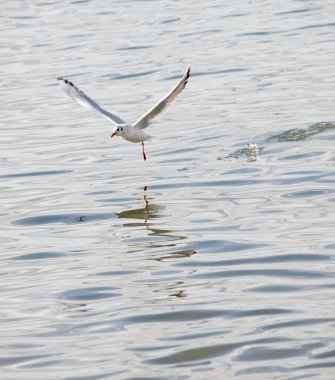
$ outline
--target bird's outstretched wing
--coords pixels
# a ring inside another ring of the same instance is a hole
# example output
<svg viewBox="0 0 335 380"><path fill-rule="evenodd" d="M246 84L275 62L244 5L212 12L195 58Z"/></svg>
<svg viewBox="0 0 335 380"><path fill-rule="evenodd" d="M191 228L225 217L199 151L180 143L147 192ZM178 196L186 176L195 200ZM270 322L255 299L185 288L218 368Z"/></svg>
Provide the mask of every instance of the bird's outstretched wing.
<svg viewBox="0 0 335 380"><path fill-rule="evenodd" d="M82 91L77 88L73 83L66 79L59 77L60 84L64 91L78 103L83 106L94 110L114 123L115 125L120 124L126 124L124 120L113 114L107 111L100 106L90 98Z"/></svg>
<svg viewBox="0 0 335 380"><path fill-rule="evenodd" d="M133 124L134 128L142 129L146 128L152 122L162 116L165 111L166 111L168 107L176 98L182 91L185 87L189 79L190 71L191 66L189 65L184 75L176 87L170 92L162 99L149 111Z"/></svg>

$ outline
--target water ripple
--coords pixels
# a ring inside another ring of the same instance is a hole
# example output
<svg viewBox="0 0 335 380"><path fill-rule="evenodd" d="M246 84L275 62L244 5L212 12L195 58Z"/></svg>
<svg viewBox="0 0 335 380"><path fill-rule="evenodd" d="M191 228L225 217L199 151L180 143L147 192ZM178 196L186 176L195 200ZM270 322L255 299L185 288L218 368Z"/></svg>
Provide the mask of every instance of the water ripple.
<svg viewBox="0 0 335 380"><path fill-rule="evenodd" d="M262 339L250 341L241 341L237 343L228 343L216 345L205 346L186 350L182 350L176 353L150 360L149 363L152 364L159 364L164 365L171 364L184 363L198 361L202 361L220 356L226 355L237 349L245 346L249 344L253 345L270 343L273 344L277 342L289 342L289 339L272 338L270 339Z"/></svg>
<svg viewBox="0 0 335 380"><path fill-rule="evenodd" d="M116 215L112 213L102 213L98 214L91 214L87 215L79 214L67 214L47 215L43 215L37 216L18 219L11 222L16 225L23 225L27 226L36 225L40 225L57 223L68 224L74 224L78 223L99 221L113 219L115 219Z"/></svg>
<svg viewBox="0 0 335 380"><path fill-rule="evenodd" d="M59 294L58 298L62 300L73 301L97 301L103 299L119 296L122 294L114 291L120 288L110 287L93 287L95 288L90 288L72 289L68 291Z"/></svg>
<svg viewBox="0 0 335 380"><path fill-rule="evenodd" d="M215 1L211 2L141 1L102 1L2 2L1 103L2 107L1 146L1 264L0 379L168 379L334 379L334 371L334 226L335 143L333 65L335 31L330 2L285 0L278 2ZM59 87L55 78L66 74L87 94L130 122L148 110L178 81L189 62L192 66L189 84L165 117L151 125L149 133L159 138L147 144L148 161L141 161L140 145L110 139L111 123L76 105Z"/></svg>
<svg viewBox="0 0 335 380"><path fill-rule="evenodd" d="M0 178L16 178L25 177L44 176L54 175L63 174L68 174L74 172L71 170L52 170L54 171L48 170L50 171L38 171L23 173L17 173L2 175L0 175Z"/></svg>

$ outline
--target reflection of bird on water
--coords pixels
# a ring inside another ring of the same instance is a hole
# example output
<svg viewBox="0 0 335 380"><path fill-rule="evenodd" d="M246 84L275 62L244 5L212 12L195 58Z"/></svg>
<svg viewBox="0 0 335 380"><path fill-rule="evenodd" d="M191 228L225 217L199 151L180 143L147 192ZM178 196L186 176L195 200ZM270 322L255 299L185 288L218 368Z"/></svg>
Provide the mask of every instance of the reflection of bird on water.
<svg viewBox="0 0 335 380"><path fill-rule="evenodd" d="M161 229L157 228L149 227L149 221L155 219L163 217L163 212L166 208L164 206L156 204L150 202L146 194L145 193L143 197L144 201L144 207L136 209L123 211L116 213L116 217L124 219L133 219L143 221L141 222L133 222L125 223L124 226L134 227L139 226L143 226L143 222L152 233L152 235L159 236L173 232L172 230ZM144 191L148 191L148 186L144 186Z"/></svg>
<svg viewBox="0 0 335 380"><path fill-rule="evenodd" d="M148 220L160 218L162 216L162 212L165 208L166 207L155 204L150 203L147 201L148 203L142 208L135 209L123 211L116 213L117 217L125 219L133 219L140 220L142 221L141 223L137 222L133 222L125 224L127 226L138 226L143 225L143 221L147 224Z"/></svg>
<svg viewBox="0 0 335 380"><path fill-rule="evenodd" d="M156 204L150 203L146 194L143 196L144 202L144 207L136 209L123 211L116 214L118 218L127 219L139 220L142 222L133 221L122 224L127 227L139 227L145 225L150 232L149 235L159 237L158 241L153 241L146 247L158 249L159 251L163 250L165 252L159 252L159 255L155 254L154 260L161 261L168 259L184 258L189 257L197 252L193 249L189 249L185 248L176 250L179 245L176 241L187 239L187 237L179 234L174 230L165 229L149 226L149 222L150 220L162 218L166 213L162 214L166 207ZM148 190L148 186L144 186L144 191ZM183 296L181 293L179 297Z"/></svg>
<svg viewBox="0 0 335 380"><path fill-rule="evenodd" d="M82 91L77 88L73 83L61 77L58 78L64 91L82 106L92 108L100 114L105 117L115 125L111 137L118 136L130 142L137 143L141 142L143 159L146 160L146 155L144 149L144 141L152 139L151 137L142 130L146 128L154 121L161 117L163 114L185 87L188 81L190 73L190 67L189 65L184 75L178 84L162 99L153 107L133 124L128 124L121 118L105 110L90 98Z"/></svg>
<svg viewBox="0 0 335 380"><path fill-rule="evenodd" d="M145 207L147 210L149 203L149 202L147 198L147 197L146 193L143 198L145 203ZM148 188L145 184L144 189L145 192Z"/></svg>

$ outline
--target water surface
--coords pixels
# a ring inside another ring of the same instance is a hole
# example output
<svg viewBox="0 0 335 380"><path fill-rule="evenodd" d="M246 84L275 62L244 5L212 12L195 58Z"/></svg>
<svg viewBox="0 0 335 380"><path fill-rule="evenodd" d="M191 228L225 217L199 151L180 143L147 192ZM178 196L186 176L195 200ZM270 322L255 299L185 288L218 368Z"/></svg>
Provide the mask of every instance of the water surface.
<svg viewBox="0 0 335 380"><path fill-rule="evenodd" d="M335 31L333 1L212 1L207 4L184 1L95 1L50 2L2 2L1 7L1 148L0 161L1 266L0 379L214 379L231 378L262 379L333 379L335 370L334 299L335 132L333 71ZM148 161L142 162L140 145L110 139L111 124L75 104L58 86L56 78L64 75L102 105L132 123L175 85L189 63L193 64L189 85L165 117L149 129L157 139L146 146ZM257 144L256 150L246 144Z"/></svg>

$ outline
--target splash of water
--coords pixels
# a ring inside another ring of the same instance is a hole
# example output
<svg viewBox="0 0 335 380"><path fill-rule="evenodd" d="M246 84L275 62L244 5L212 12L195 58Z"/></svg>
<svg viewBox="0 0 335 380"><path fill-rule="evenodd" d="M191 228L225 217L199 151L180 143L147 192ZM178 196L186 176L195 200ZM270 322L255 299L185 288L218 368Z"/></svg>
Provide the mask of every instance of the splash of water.
<svg viewBox="0 0 335 380"><path fill-rule="evenodd" d="M258 161L258 155L261 151L265 149L267 145L272 144L284 142L290 142L303 141L313 136L335 128L335 124L327 122L319 122L312 125L306 128L298 128L285 131L279 134L273 135L260 142L259 145L255 143L250 143L228 155L227 158L242 159L246 160L248 162Z"/></svg>

